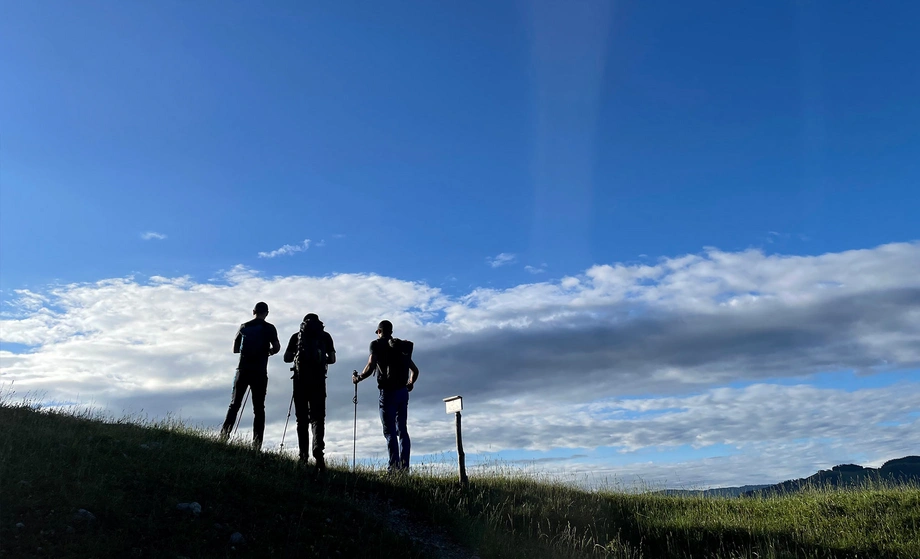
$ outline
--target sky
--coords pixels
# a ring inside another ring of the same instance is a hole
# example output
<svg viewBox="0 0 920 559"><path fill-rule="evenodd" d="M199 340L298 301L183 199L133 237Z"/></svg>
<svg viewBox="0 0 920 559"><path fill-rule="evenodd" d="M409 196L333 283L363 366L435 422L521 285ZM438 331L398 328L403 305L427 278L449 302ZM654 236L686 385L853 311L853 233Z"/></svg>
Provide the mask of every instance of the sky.
<svg viewBox="0 0 920 559"><path fill-rule="evenodd" d="M0 2L0 387L39 405L153 419L171 416L216 431L229 402L234 369L233 336L258 300L267 302L283 343L308 311L320 314L339 351L328 380L326 453L337 460L351 458L353 417L351 370L362 368L378 320L392 320L396 336L414 340L421 378L411 396L409 424L415 463L447 468L455 460L454 423L441 398L463 395L464 449L473 472L497 468L596 486L707 487L778 482L844 463L872 465L920 451L920 77L916 3L779 2L731 6L714 2L398 2L146 3L79 0L47 3ZM357 454L365 462L380 463L386 455L371 382L359 385ZM290 395L288 368L275 356L269 363L266 449L280 445ZM284 449L297 448L289 426Z"/></svg>

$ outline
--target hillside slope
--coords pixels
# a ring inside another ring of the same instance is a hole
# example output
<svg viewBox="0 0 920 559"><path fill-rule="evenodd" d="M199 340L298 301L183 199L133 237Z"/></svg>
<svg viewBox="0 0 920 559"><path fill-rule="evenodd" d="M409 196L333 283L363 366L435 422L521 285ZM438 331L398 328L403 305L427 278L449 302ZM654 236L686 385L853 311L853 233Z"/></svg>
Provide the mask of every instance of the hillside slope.
<svg viewBox="0 0 920 559"><path fill-rule="evenodd" d="M917 559L920 555L920 488L913 486L812 490L789 496L747 499L692 497L584 490L501 472L473 476L468 487L418 468L412 475L389 477L373 472L333 468L323 481L312 481L308 471L289 458L217 442L206 434L174 424L140 426L126 422L108 422L0 405L0 557L144 557L176 559L182 557L377 557L465 559L472 558L688 558Z"/></svg>
<svg viewBox="0 0 920 559"><path fill-rule="evenodd" d="M32 411L28 408L0 407L0 439L2 451L0 546L6 557L48 556L57 557L268 557L426 557L408 538L392 534L385 520L377 517L341 485L312 481L308 471L287 458L205 439L178 426L154 429L128 424L105 424L85 419Z"/></svg>

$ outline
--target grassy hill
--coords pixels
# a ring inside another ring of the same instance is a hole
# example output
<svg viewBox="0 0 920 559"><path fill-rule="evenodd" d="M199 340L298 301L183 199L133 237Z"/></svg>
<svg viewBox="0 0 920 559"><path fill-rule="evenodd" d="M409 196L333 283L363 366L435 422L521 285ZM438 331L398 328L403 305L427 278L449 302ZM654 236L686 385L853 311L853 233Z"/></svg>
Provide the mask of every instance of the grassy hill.
<svg viewBox="0 0 920 559"><path fill-rule="evenodd" d="M574 488L496 474L472 479L468 488L460 487L450 478L418 473L393 479L370 471L353 473L344 467L335 467L319 482L288 457L220 443L207 435L174 422L140 425L124 421L106 422L5 404L0 407L0 557L401 557L489 557L736 558L920 558L920 487L868 485L855 490L813 489L795 495L747 499L732 499L582 491Z"/></svg>

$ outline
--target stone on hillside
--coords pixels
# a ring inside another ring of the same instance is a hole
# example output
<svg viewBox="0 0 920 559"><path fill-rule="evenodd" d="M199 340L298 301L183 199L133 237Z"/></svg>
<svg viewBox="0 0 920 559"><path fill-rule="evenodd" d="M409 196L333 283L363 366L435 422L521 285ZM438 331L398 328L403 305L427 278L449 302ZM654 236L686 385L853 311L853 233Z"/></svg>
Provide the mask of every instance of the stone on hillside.
<svg viewBox="0 0 920 559"><path fill-rule="evenodd" d="M77 520L89 522L92 522L96 520L96 516L88 510L84 509L79 509L74 516L74 519Z"/></svg>
<svg viewBox="0 0 920 559"><path fill-rule="evenodd" d="M230 537L230 543L234 545L240 545L245 543L246 541L243 535L239 532L233 532Z"/></svg>
<svg viewBox="0 0 920 559"><path fill-rule="evenodd" d="M201 514L202 508L200 504L196 502L192 502L190 503L181 503L177 504L177 510L189 512L195 516L199 516Z"/></svg>

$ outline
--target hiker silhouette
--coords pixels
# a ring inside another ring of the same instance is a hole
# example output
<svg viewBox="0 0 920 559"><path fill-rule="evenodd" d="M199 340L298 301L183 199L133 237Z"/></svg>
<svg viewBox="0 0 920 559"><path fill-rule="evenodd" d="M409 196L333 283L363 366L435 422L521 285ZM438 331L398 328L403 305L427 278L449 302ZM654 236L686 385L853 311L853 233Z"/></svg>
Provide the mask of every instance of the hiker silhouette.
<svg viewBox="0 0 920 559"><path fill-rule="evenodd" d="M284 363L293 363L293 394L292 399L295 407L297 430L300 452L299 460L305 464L308 460L308 447L312 433L312 453L318 472L325 471L324 450L324 432L326 389L326 379L329 365L334 364L336 360L334 344L332 336L324 330L324 325L316 314L310 313L305 316L298 331L290 337L283 357Z"/></svg>
<svg viewBox="0 0 920 559"><path fill-rule="evenodd" d="M233 352L240 354L233 385L231 400L220 434L221 439L225 441L229 439L241 407L244 403L244 396L251 392L254 417L252 447L259 450L262 444L265 422L265 402L268 380L267 368L269 357L279 352L281 347L275 326L269 323L265 319L269 313L268 305L264 302L258 302L252 312L256 317L245 323L241 324L234 339Z"/></svg>
<svg viewBox="0 0 920 559"><path fill-rule="evenodd" d="M353 375L353 382L357 384L372 374L376 374L379 393L378 405L381 422L388 449L388 472L405 471L409 470L411 443L407 428L407 418L409 395L419 375L419 370L412 359L413 343L393 337L393 325L389 320L383 320L378 325L376 332L378 339L372 341L369 348L370 354L366 365L362 373Z"/></svg>

